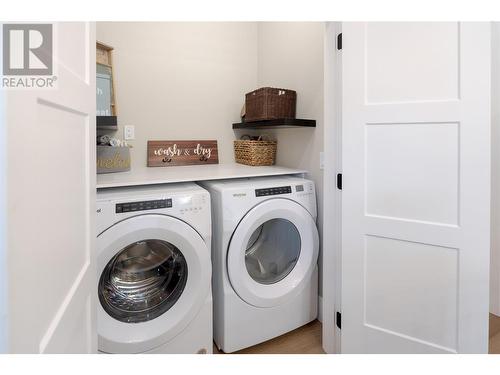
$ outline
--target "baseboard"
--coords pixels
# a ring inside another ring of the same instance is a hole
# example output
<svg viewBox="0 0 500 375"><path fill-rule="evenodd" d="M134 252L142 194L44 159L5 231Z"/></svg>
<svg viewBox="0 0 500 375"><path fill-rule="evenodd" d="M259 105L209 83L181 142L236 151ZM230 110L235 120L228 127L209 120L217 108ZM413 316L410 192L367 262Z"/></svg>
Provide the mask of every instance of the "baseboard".
<svg viewBox="0 0 500 375"><path fill-rule="evenodd" d="M492 314L498 317L500 317L500 308L498 308L498 305L496 309L492 307L490 307L490 314Z"/></svg>
<svg viewBox="0 0 500 375"><path fill-rule="evenodd" d="M318 296L318 315L317 319L321 322L323 322L323 311L322 296Z"/></svg>

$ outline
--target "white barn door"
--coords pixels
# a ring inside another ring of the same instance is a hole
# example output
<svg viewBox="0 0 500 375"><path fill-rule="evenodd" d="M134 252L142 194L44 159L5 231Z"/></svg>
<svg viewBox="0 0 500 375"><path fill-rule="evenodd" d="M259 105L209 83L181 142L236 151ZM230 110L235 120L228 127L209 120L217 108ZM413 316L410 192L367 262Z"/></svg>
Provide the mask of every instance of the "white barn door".
<svg viewBox="0 0 500 375"><path fill-rule="evenodd" d="M343 23L343 90L342 291L341 349L345 353L486 353L488 346L488 308L490 177L490 23Z"/></svg>
<svg viewBox="0 0 500 375"><path fill-rule="evenodd" d="M96 286L94 245L95 183L95 25L88 23L56 23L53 28L54 74L57 78L57 87L52 89L15 89L4 92L7 130L7 213L7 262L6 271L7 311L7 343L3 350L12 353L88 353L97 351L96 314L95 304Z"/></svg>

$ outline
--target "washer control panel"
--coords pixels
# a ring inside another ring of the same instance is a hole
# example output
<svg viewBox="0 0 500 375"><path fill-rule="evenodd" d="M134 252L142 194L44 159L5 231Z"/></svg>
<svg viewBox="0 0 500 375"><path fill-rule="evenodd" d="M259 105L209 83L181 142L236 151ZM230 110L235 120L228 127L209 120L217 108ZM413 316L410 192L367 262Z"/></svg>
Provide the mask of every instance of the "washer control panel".
<svg viewBox="0 0 500 375"><path fill-rule="evenodd" d="M167 208L172 208L172 199L161 199L159 200L153 200L134 202L120 203L116 204L115 209L115 213L123 213L149 210Z"/></svg>
<svg viewBox="0 0 500 375"><path fill-rule="evenodd" d="M291 186L282 186L280 187L266 188L260 189L256 189L255 192L256 197L268 196L275 195L284 194L288 194L292 193L292 189Z"/></svg>

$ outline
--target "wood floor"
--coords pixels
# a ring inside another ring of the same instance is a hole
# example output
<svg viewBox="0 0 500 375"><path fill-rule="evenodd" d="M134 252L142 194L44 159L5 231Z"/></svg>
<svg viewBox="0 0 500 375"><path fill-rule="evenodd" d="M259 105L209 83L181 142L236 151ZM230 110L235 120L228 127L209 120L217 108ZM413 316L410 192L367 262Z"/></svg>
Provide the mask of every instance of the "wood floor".
<svg viewBox="0 0 500 375"><path fill-rule="evenodd" d="M490 330L489 335L489 353L492 354L500 354L500 317L498 317L492 314L490 314L490 322L489 326Z"/></svg>
<svg viewBox="0 0 500 375"><path fill-rule="evenodd" d="M252 347L244 349L235 353L236 354L324 354L321 343L321 323L316 320L308 324L286 334ZM225 354L222 352L218 351L214 344L214 354Z"/></svg>
<svg viewBox="0 0 500 375"><path fill-rule="evenodd" d="M306 325L286 334L258 345L240 351L234 354L320 354L324 353L321 343L321 323L316 320ZM490 314L489 354L500 354L500 317ZM219 351L214 344L214 354L225 354Z"/></svg>

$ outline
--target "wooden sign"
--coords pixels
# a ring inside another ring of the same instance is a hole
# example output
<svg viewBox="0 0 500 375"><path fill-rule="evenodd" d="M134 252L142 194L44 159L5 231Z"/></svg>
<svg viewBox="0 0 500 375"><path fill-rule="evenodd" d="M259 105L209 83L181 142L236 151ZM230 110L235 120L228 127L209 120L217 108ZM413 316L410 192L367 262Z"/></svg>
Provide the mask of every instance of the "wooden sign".
<svg viewBox="0 0 500 375"><path fill-rule="evenodd" d="M218 164L218 149L216 140L196 140L194 141L148 141L147 147L148 156L147 167L153 167L181 166L190 165Z"/></svg>

